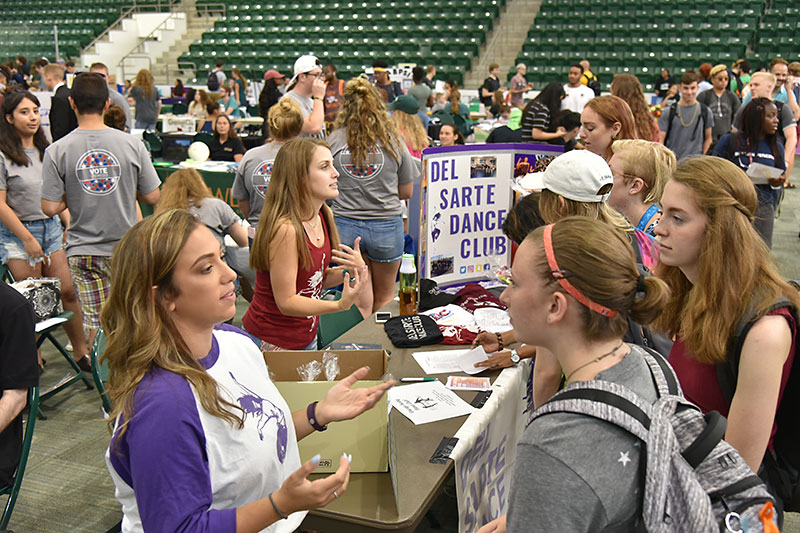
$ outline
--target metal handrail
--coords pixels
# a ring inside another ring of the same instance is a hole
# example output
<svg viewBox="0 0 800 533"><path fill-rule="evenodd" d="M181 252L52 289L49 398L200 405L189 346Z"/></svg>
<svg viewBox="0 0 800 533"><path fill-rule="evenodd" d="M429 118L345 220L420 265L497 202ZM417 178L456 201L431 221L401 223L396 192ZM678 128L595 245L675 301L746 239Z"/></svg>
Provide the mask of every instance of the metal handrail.
<svg viewBox="0 0 800 533"><path fill-rule="evenodd" d="M137 3L137 0L133 0L133 5L120 6L120 16L93 40L88 45L83 48L83 53L88 53L89 49L107 35L116 27L121 24L122 20L128 17L134 12L139 12L146 9L155 8L160 12L162 8L166 7L171 12L174 6L181 1L179 0L149 0L148 4ZM152 3L154 1L157 3Z"/></svg>
<svg viewBox="0 0 800 533"><path fill-rule="evenodd" d="M152 58L147 54L130 54L123 58L120 62L121 70L122 68L123 79L127 79L126 73L125 62L126 59L143 59L141 58L147 59L148 65L148 70L152 72Z"/></svg>
<svg viewBox="0 0 800 533"><path fill-rule="evenodd" d="M185 70L191 70L195 72L194 77L196 77L198 69L196 63L192 61L182 60L178 60L176 63L176 73ZM170 73L171 73L169 64L166 64L165 67L166 79L169 80L171 79ZM185 68L189 66L191 68ZM183 67L180 66L183 65Z"/></svg>

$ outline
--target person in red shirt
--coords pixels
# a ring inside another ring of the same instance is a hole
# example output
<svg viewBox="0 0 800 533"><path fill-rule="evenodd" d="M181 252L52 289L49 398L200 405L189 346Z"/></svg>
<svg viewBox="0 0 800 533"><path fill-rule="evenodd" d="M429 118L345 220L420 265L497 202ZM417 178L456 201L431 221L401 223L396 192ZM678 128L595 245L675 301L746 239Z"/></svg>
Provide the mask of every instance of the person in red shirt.
<svg viewBox="0 0 800 533"><path fill-rule="evenodd" d="M655 231L660 252L660 263L655 273L670 286L672 296L654 327L676 337L669 359L677 374L686 397L706 412L715 410L728 417L725 439L736 448L753 471L759 472L766 455L772 453L781 401L792 366L797 327L790 307L800 308L798 292L782 278L766 247L752 225L757 199L752 182L740 168L723 158L700 156L682 161L666 185L661 201L663 215ZM757 317L742 344L734 395L728 404L717 376L717 365L727 362L729 349L739 323L754 312ZM770 310L781 297L788 300L786 307Z"/></svg>
<svg viewBox="0 0 800 533"><path fill-rule="evenodd" d="M281 350L316 349L319 315L350 309L365 286L367 268L361 256L358 238L352 248L341 244L332 213L326 202L338 196L338 173L333 165L333 159L328 143L312 138L297 138L287 142L277 153L265 202L251 250L250 267L257 272L255 293L252 302L242 321L245 329L262 341L262 350ZM336 301L320 300L322 289L336 286L344 283L341 300ZM331 259L335 259L338 266L330 267Z"/></svg>

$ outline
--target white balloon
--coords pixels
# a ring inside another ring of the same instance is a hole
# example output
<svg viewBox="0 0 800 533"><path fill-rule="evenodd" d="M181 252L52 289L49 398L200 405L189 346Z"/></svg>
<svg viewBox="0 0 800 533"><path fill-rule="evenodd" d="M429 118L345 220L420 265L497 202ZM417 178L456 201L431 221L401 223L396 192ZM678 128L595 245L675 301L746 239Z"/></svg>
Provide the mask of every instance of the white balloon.
<svg viewBox="0 0 800 533"><path fill-rule="evenodd" d="M191 160L198 162L202 162L207 161L210 155L210 151L208 147L205 143L197 141L191 144L188 150L188 155Z"/></svg>

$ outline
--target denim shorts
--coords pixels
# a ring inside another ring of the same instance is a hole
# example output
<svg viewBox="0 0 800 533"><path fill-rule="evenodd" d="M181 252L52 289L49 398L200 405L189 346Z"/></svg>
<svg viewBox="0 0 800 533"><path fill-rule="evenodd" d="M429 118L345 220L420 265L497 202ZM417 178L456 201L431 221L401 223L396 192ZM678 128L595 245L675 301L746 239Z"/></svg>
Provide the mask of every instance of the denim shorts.
<svg viewBox="0 0 800 533"><path fill-rule="evenodd" d="M51 217L53 218L33 221L22 221L22 223L38 242L42 248L44 257L32 260L27 255L23 242L12 232L4 225L0 223L0 239L6 250L8 259L12 259L27 260L34 264L42 261L56 251L63 249L63 229L58 216Z"/></svg>
<svg viewBox="0 0 800 533"><path fill-rule="evenodd" d="M371 261L383 263L393 263L401 260L404 248L403 216L399 216L388 218L361 220L337 216L333 217L339 233L341 243L352 247L356 238L361 236L360 249Z"/></svg>

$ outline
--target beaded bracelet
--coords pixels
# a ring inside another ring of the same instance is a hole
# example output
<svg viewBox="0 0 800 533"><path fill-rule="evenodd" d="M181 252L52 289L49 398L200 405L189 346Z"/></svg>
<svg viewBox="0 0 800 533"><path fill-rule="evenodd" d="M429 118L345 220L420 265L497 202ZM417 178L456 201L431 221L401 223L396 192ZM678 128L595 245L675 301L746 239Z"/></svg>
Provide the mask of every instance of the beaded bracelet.
<svg viewBox="0 0 800 533"><path fill-rule="evenodd" d="M502 339L501 333L497 332L495 332L495 333L498 343L499 346L498 351L500 351L504 349L504 343Z"/></svg>

